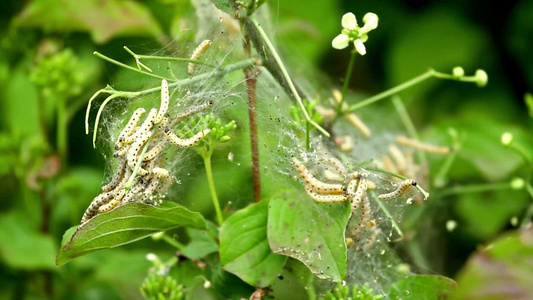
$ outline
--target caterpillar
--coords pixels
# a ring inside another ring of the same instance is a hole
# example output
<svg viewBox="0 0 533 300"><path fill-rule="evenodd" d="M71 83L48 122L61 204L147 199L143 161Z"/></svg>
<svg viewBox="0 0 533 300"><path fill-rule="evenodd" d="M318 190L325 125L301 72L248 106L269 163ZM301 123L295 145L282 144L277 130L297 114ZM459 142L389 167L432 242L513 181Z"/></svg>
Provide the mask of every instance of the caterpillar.
<svg viewBox="0 0 533 300"><path fill-rule="evenodd" d="M161 99L160 108L154 120L154 124L159 124L163 119L167 112L169 105L169 88L167 80L163 79L161 85Z"/></svg>
<svg viewBox="0 0 533 300"><path fill-rule="evenodd" d="M410 147L427 152L436 154L445 155L450 154L451 150L449 147L441 147L425 143L412 139L408 138L404 136L401 136L396 138L396 142L399 144Z"/></svg>
<svg viewBox="0 0 533 300"><path fill-rule="evenodd" d="M214 102L211 100L207 102L199 105L188 108L186 111L179 113L174 117L173 124L171 124L171 127L180 120L181 120L195 114L208 108L212 106Z"/></svg>
<svg viewBox="0 0 533 300"><path fill-rule="evenodd" d="M131 146L127 154L127 156L128 166L132 169L134 169L136 164L137 164L137 158L140 150L146 143L150 138L153 132L149 131L146 134L139 136ZM138 173L142 176L146 175L147 171L141 168Z"/></svg>
<svg viewBox="0 0 533 300"><path fill-rule="evenodd" d="M145 154L143 158L143 162L151 161L152 160L161 153L161 152L164 148L165 144L163 142L159 142L154 146L149 149Z"/></svg>
<svg viewBox="0 0 533 300"><path fill-rule="evenodd" d="M301 162L297 159L293 157L293 162L295 166L297 171L306 184L306 186L316 193L321 194L334 194L332 195L344 194L346 191L346 187L341 184L330 184L322 182L314 177Z"/></svg>
<svg viewBox="0 0 533 300"><path fill-rule="evenodd" d="M197 144L206 136L212 131L210 129L206 129L202 131L197 133L193 136L191 138L185 139L179 138L176 134L172 133L168 127L164 131L169 140L175 145L182 148L188 148Z"/></svg>
<svg viewBox="0 0 533 300"><path fill-rule="evenodd" d="M408 187L417 185L416 181L415 181L411 179L405 179L400 185L397 189L389 193L378 195L378 199L381 200L389 200L397 198L405 192Z"/></svg>
<svg viewBox="0 0 533 300"><path fill-rule="evenodd" d="M113 194L114 193L108 192L104 192L106 193L102 193L95 197L89 206L86 210L82 218L81 223L83 223L87 221L96 215L99 207L109 202Z"/></svg>
<svg viewBox="0 0 533 300"><path fill-rule="evenodd" d="M340 160L332 156L326 155L324 155L320 160L320 161L325 163L332 167L331 171L327 166L325 172L328 171L335 173L341 176L345 177L347 173L346 169Z"/></svg>
<svg viewBox="0 0 533 300"><path fill-rule="evenodd" d="M358 116L353 113L351 113L346 115L346 118L350 124L354 127L359 130L362 135L367 138L370 138L371 134L370 130L367 126Z"/></svg>
<svg viewBox="0 0 533 300"><path fill-rule="evenodd" d="M363 176L361 176L358 181L356 178L355 178L350 181L348 190L350 198L350 202L352 206L352 213L356 211L359 207L359 205L363 202L363 198L366 194L367 186L367 179Z"/></svg>
<svg viewBox="0 0 533 300"><path fill-rule="evenodd" d="M99 207L98 210L99 213L104 213L118 206L121 202L125 194L125 189L120 189L118 192L110 202Z"/></svg>
<svg viewBox="0 0 533 300"><path fill-rule="evenodd" d="M327 195L319 194L317 193L310 188L306 186L305 190L309 196L310 197L315 201L318 202L326 203L333 202L345 202L348 196L345 194L336 195L332 194L325 194Z"/></svg>
<svg viewBox="0 0 533 300"><path fill-rule="evenodd" d="M121 159L113 177L111 181L107 184L102 187L102 191L104 192L108 192L112 190L116 187L123 177L124 173L127 163L125 159Z"/></svg>
<svg viewBox="0 0 533 300"><path fill-rule="evenodd" d="M352 231L352 237L356 238L358 236L364 231L365 227L369 227L367 226L370 225L374 224L370 218L371 217L371 213L369 200L367 196L366 195L362 198L361 205L361 213L358 222Z"/></svg>
<svg viewBox="0 0 533 300"><path fill-rule="evenodd" d="M123 145L126 138L132 135L136 128L139 122L141 117L146 111L144 108L137 108L133 113L130 119L124 128L119 135L115 146L115 150L119 150Z"/></svg>
<svg viewBox="0 0 533 300"><path fill-rule="evenodd" d="M212 42L209 40L205 40L201 43L200 43L194 51L190 58L192 60L198 60L207 49L211 46ZM188 74L192 74L196 65L196 64L192 62L188 64Z"/></svg>

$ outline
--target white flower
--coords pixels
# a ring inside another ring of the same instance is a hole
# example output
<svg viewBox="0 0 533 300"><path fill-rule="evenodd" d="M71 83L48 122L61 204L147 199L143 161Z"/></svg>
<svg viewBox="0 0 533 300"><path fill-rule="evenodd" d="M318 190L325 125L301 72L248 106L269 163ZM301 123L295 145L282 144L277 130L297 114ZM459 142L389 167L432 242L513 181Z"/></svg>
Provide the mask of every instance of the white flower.
<svg viewBox="0 0 533 300"><path fill-rule="evenodd" d="M343 29L340 34L335 37L332 41L332 47L336 49L343 49L349 46L349 42L353 42L355 50L361 55L366 55L366 49L364 45L368 38L367 33L374 29L378 27L378 16L373 13L368 13L363 17L364 26L359 28L355 15L350 12L343 15L341 22Z"/></svg>

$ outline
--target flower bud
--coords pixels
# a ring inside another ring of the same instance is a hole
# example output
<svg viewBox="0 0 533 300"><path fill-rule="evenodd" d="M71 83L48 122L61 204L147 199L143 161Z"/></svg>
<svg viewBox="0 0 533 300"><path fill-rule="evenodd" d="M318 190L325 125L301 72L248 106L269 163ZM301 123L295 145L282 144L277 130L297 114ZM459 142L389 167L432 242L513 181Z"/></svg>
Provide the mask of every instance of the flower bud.
<svg viewBox="0 0 533 300"><path fill-rule="evenodd" d="M452 73L455 78L459 78L464 76L465 73L463 68L461 67L457 67L453 68L453 69Z"/></svg>
<svg viewBox="0 0 533 300"><path fill-rule="evenodd" d="M505 132L501 137L501 142L504 146L508 146L512 143L513 139L513 135L511 133L507 132Z"/></svg>
<svg viewBox="0 0 533 300"><path fill-rule="evenodd" d="M487 85L488 81L488 76L486 72L483 70L479 69L477 70L476 71L475 76L477 80L476 83L478 86L479 87L483 87Z"/></svg>

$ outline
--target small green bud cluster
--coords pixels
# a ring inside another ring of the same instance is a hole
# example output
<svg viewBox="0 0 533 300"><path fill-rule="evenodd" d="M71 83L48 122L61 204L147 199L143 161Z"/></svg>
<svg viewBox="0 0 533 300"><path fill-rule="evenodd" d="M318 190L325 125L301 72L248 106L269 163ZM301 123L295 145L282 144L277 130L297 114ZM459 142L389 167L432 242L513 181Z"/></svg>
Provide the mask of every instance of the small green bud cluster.
<svg viewBox="0 0 533 300"><path fill-rule="evenodd" d="M317 111L316 112L315 108L318 103L318 99L316 99L310 102L308 101L303 101L303 104L310 117L312 121L317 122L315 123L320 124L323 122L323 118L321 114ZM297 105L292 105L289 109L290 114L294 122L298 127L299 128L306 120L303 114L300 109Z"/></svg>
<svg viewBox="0 0 533 300"><path fill-rule="evenodd" d="M37 59L36 65L31 72L31 78L34 83L41 88L44 97L54 97L67 98L81 94L83 81L83 75L79 71L79 64L77 58L71 49L67 49L48 56L43 56Z"/></svg>
<svg viewBox="0 0 533 300"><path fill-rule="evenodd" d="M345 285L338 284L332 291L330 291L323 296L318 299L323 300L376 300L383 299L383 295L374 295L373 289L369 288L367 282L363 286L359 287L358 285L354 285L351 296L349 296L349 288Z"/></svg>
<svg viewBox="0 0 533 300"><path fill-rule="evenodd" d="M151 300L181 300L185 298L184 295L183 286L177 283L177 281L170 276L166 276L159 274L149 274L142 284L140 289L142 294L146 299Z"/></svg>

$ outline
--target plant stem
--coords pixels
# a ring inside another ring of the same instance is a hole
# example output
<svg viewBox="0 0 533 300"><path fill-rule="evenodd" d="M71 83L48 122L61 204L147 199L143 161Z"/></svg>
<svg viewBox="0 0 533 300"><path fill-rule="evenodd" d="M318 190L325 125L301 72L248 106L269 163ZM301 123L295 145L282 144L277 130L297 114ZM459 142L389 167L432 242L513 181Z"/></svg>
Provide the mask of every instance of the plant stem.
<svg viewBox="0 0 533 300"><path fill-rule="evenodd" d="M244 70L248 96L248 111L250 130L251 153L252 161L252 168L253 188L254 202L258 203L261 199L260 170L258 142L257 115L256 90L257 75L251 67L246 67ZM248 56L251 56L250 42L246 34L243 44L243 49Z"/></svg>
<svg viewBox="0 0 533 300"><path fill-rule="evenodd" d="M220 227L223 223L223 219L220 207L219 202L215 188L211 164L211 152L206 154L208 155L203 156L205 168L209 186L210 191L212 199L216 214L217 220L217 221Z"/></svg>
<svg viewBox="0 0 533 300"><path fill-rule="evenodd" d="M66 106L66 99L62 98L57 101L57 131L56 144L58 153L62 164L66 166L67 160L67 148L68 120L68 112Z"/></svg>
<svg viewBox="0 0 533 300"><path fill-rule="evenodd" d="M342 109L345 98L346 93L348 88L352 72L353 72L353 68L357 52L355 48L351 51L351 56L347 71L345 77L342 90L341 98L337 108L337 114L339 117L342 113Z"/></svg>
<svg viewBox="0 0 533 300"><path fill-rule="evenodd" d="M528 209L527 209L523 219L522 218L521 226L522 228L526 228L530 223L533 216L533 201L528 207ZM533 198L533 188L530 183L531 176L528 176L527 182L526 185L526 189L528 192L531 198Z"/></svg>
<svg viewBox="0 0 533 300"><path fill-rule="evenodd" d="M323 134L328 137L330 137L330 134L318 124L311 119L306 110L301 98L296 89L280 57L275 48L268 37L268 36L259 23L253 16L248 17L254 25L257 30L260 34L267 46L271 52L281 71L286 81L293 96L299 105L307 121L316 128Z"/></svg>
<svg viewBox="0 0 533 300"><path fill-rule="evenodd" d="M416 140L419 140L419 136L417 131L401 99L397 94L392 97L392 101L398 114L408 133L410 137ZM427 159L424 152L418 149L417 153L420 161L423 165L427 165Z"/></svg>
<svg viewBox="0 0 533 300"><path fill-rule="evenodd" d="M438 192L437 196L442 197L452 195L462 194L469 193L478 193L482 192L499 190L510 189L512 188L509 182L505 182L503 183L497 183L479 184L475 184L463 186L459 186L448 188Z"/></svg>
<svg viewBox="0 0 533 300"><path fill-rule="evenodd" d="M169 244L179 250L180 249L181 249L185 246L176 240L177 239L172 238L165 233L162 235L162 239Z"/></svg>
<svg viewBox="0 0 533 300"><path fill-rule="evenodd" d="M403 238L403 233L401 230L399 226L392 216L388 210L383 204L376 196L374 192L371 192L372 199L377 203L380 208L384 213L390 221L392 225L395 230L399 235L399 236Z"/></svg>
<svg viewBox="0 0 533 300"><path fill-rule="evenodd" d="M173 81L173 79L162 76L148 72L138 69L135 68L115 60L108 57L96 51L92 53L102 59L112 63L118 66L146 75L157 78L161 79L165 79L169 81Z"/></svg>
<svg viewBox="0 0 533 300"><path fill-rule="evenodd" d="M136 54L126 46L122 47L129 53L137 60L145 59L150 60L155 60L172 61L183 62L199 64L204 65L211 67L216 67L214 66L209 64L204 61L191 59L176 57L157 56L145 55Z"/></svg>
<svg viewBox="0 0 533 300"><path fill-rule="evenodd" d="M148 148L151 140L151 137L145 144L140 154L136 164L129 179L124 187L126 191L130 190L143 162L144 156L147 151Z"/></svg>
<svg viewBox="0 0 533 300"><path fill-rule="evenodd" d="M374 96L355 104L350 106L345 112L353 112L358 109L371 104L375 102L393 95L399 92L417 84L434 76L436 73L432 68L426 72L410 80L390 89L380 93Z"/></svg>

